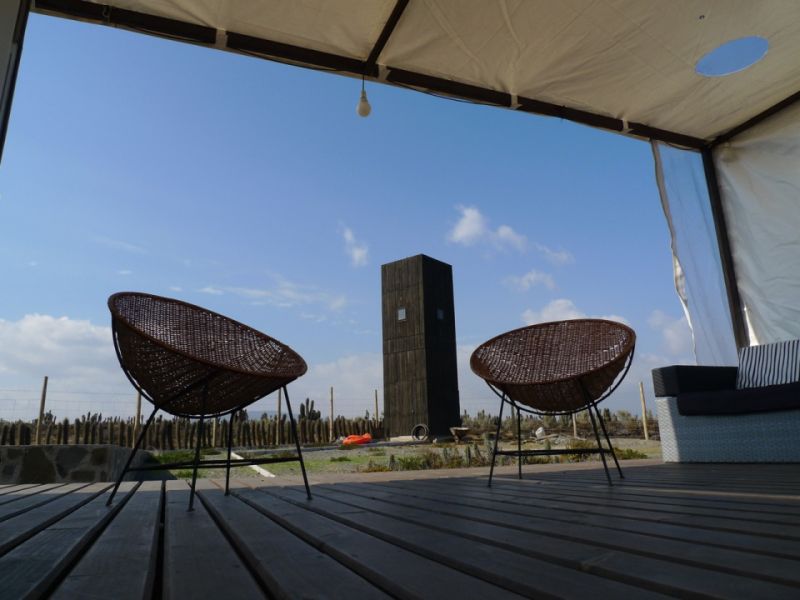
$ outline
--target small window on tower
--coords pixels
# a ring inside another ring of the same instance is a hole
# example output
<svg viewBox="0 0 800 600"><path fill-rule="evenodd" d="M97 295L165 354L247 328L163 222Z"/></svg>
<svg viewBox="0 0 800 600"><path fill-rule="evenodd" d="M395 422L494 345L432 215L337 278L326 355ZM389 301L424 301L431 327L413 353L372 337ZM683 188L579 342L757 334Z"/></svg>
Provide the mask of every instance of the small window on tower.
<svg viewBox="0 0 800 600"><path fill-rule="evenodd" d="M436 315L438 320L444 320L444 310L441 308L437 308Z"/></svg>
<svg viewBox="0 0 800 600"><path fill-rule="evenodd" d="M405 321L406 319L406 310L403 306L397 310L397 320L400 321Z"/></svg>

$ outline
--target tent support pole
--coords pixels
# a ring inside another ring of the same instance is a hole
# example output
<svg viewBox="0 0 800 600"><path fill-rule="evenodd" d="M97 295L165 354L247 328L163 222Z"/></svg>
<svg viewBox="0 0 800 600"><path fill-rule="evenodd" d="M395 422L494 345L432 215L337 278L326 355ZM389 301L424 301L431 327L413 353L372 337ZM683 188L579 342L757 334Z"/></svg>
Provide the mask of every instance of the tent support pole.
<svg viewBox="0 0 800 600"><path fill-rule="evenodd" d="M726 289L732 325L737 348L749 346L749 335L745 320L743 307L739 293L725 215L722 204L720 190L712 150L707 147L701 150L702 157L709 197L712 216L714 222L723 275Z"/></svg>
<svg viewBox="0 0 800 600"><path fill-rule="evenodd" d="M3 55L0 59L0 158L1 160L9 121L14 92L21 56L28 17L31 7L31 0L12 0L2 10L3 23L0 27L0 47L4 48Z"/></svg>

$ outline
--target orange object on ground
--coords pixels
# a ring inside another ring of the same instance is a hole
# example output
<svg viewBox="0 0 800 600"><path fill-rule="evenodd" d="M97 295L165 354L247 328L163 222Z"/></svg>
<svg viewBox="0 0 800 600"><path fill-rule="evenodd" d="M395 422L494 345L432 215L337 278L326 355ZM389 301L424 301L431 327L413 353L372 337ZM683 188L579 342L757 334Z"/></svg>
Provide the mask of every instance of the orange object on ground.
<svg viewBox="0 0 800 600"><path fill-rule="evenodd" d="M351 435L346 437L343 442L343 445L347 445L364 444L371 442L373 438L370 433L366 433L361 435Z"/></svg>

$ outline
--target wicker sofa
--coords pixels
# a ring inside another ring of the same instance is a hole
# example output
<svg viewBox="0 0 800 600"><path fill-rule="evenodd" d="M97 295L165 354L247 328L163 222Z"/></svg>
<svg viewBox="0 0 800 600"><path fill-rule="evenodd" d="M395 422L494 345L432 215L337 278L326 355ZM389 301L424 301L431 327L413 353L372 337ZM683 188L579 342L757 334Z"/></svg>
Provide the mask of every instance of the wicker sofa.
<svg viewBox="0 0 800 600"><path fill-rule="evenodd" d="M679 366L655 368L653 374L663 458L664 462L800 462L800 382L795 382L737 389L738 367Z"/></svg>

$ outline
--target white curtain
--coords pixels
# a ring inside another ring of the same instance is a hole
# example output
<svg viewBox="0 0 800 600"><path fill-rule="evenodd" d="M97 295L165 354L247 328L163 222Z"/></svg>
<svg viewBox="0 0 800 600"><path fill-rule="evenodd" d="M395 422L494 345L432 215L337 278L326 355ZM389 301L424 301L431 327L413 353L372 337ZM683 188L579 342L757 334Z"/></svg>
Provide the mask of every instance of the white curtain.
<svg viewBox="0 0 800 600"><path fill-rule="evenodd" d="M714 155L728 227L739 290L745 307L752 345L800 338L800 104L794 104L717 148Z"/></svg>
<svg viewBox="0 0 800 600"><path fill-rule="evenodd" d="M704 365L736 365L737 351L722 272L714 223L711 212L702 158L698 152L675 148L660 142L653 142L652 146L656 165L656 176L664 212L670 230L676 288L692 331L696 361Z"/></svg>

